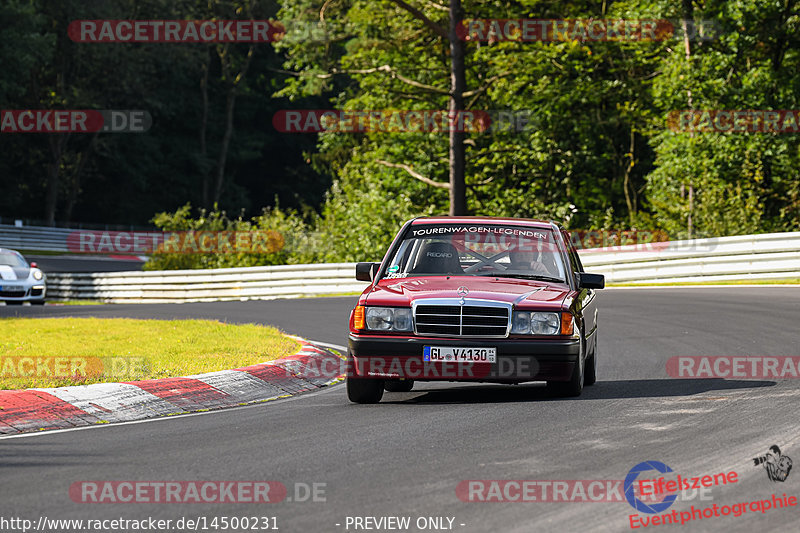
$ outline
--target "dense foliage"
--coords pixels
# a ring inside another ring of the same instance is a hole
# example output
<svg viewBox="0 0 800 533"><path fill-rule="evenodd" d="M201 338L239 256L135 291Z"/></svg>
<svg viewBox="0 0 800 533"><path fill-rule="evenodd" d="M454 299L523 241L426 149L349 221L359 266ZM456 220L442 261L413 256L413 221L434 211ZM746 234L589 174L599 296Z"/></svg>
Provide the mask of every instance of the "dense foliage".
<svg viewBox="0 0 800 533"><path fill-rule="evenodd" d="M182 44L76 43L67 36L69 22L84 19L202 19L274 18L279 6L273 1L130 0L99 2L76 0L4 0L0 5L0 109L94 109L147 110L154 121L148 133L0 134L0 217L44 221L147 225L156 212L176 209L187 202L210 209L215 202L224 209L256 215L278 195L283 205L299 208L320 204L331 178L314 171L304 153L314 151L315 136L285 136L271 128L271 116L289 102L271 95L282 86L281 57L269 44L256 44L246 69L249 44ZM217 179L226 128L227 103L229 95L235 94L232 136L226 154L222 179L217 192ZM308 107L324 105L321 98L302 101Z"/></svg>

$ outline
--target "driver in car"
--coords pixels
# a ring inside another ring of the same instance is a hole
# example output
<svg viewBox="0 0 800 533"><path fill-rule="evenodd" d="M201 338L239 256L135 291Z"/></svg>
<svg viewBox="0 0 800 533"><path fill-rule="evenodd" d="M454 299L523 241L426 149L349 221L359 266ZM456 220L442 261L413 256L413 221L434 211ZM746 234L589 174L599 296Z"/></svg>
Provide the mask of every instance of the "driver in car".
<svg viewBox="0 0 800 533"><path fill-rule="evenodd" d="M525 250L515 250L509 252L510 264L508 270L518 270L529 271L536 274L551 275L549 271L543 263L536 259L536 252Z"/></svg>

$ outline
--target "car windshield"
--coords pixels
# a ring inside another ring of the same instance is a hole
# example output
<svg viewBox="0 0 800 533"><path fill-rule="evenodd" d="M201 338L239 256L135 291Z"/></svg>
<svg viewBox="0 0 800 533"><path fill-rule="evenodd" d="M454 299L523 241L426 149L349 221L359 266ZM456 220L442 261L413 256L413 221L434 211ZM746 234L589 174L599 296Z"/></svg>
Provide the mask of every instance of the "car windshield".
<svg viewBox="0 0 800 533"><path fill-rule="evenodd" d="M28 265L24 258L19 255L15 253L9 252L0 252L0 265L15 267L28 267Z"/></svg>
<svg viewBox="0 0 800 533"><path fill-rule="evenodd" d="M410 228L388 264L384 279L426 276L465 275L470 276L492 276L560 282L565 282L565 269L552 230L517 226L487 225L418 225Z"/></svg>

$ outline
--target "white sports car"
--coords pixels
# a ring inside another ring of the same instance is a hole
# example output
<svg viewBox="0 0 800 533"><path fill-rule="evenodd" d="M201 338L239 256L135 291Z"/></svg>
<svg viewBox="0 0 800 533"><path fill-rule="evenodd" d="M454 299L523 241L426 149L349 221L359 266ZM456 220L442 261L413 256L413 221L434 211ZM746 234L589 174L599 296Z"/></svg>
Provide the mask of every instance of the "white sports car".
<svg viewBox="0 0 800 533"><path fill-rule="evenodd" d="M19 305L27 301L33 304L44 305L46 290L46 278L44 273L40 270L35 262L29 264L19 252L10 249L0 248L0 301L4 301L8 305Z"/></svg>

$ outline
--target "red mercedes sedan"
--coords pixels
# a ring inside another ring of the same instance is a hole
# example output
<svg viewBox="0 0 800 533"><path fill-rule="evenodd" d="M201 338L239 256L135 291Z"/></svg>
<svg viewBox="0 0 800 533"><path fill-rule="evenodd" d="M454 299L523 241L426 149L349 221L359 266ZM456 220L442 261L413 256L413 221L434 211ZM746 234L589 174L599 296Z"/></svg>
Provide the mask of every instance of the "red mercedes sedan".
<svg viewBox="0 0 800 533"><path fill-rule="evenodd" d="M415 381L477 381L501 383L544 381L557 396L579 396L584 385L593 385L597 375L597 307L595 290L604 288L604 276L585 272L567 233L553 222L521 219L478 217L431 217L411 219L401 228L381 263L358 263L355 278L370 282L350 314L347 389L349 399L356 403L377 403L385 392L410 392Z"/></svg>

